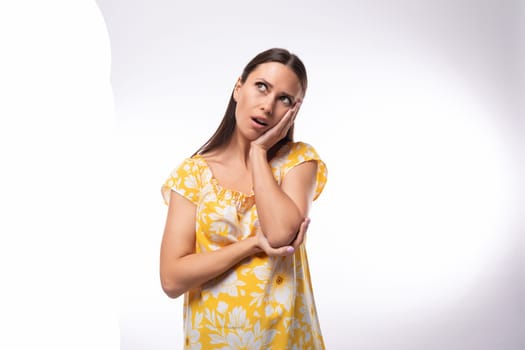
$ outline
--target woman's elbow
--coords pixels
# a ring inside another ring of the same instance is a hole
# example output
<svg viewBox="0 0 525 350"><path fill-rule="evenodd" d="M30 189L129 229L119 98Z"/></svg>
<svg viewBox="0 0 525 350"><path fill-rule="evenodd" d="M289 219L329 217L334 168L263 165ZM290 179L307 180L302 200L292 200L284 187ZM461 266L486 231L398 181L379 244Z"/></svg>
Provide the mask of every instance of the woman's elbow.
<svg viewBox="0 0 525 350"><path fill-rule="evenodd" d="M292 231L287 231L271 235L269 235L266 237L269 245L273 248L279 248L284 246L291 245L297 236L298 230L290 230Z"/></svg>
<svg viewBox="0 0 525 350"><path fill-rule="evenodd" d="M161 276L161 283L162 289L167 296L174 299L179 297L180 295L184 294L185 291L177 285L177 284L173 279L163 278Z"/></svg>
<svg viewBox="0 0 525 350"><path fill-rule="evenodd" d="M265 235L269 244L272 248L277 248L292 244L295 239L296 238L302 223L304 221L304 217L297 213L295 218L287 223L281 223L283 224L267 228L268 232Z"/></svg>

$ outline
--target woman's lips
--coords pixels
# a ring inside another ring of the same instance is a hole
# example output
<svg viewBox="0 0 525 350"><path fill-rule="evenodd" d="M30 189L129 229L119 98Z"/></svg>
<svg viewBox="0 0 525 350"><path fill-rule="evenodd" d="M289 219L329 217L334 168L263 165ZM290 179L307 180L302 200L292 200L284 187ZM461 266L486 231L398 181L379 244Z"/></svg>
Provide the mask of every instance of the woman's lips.
<svg viewBox="0 0 525 350"><path fill-rule="evenodd" d="M257 117L251 117L251 119L254 125L259 128L263 128L267 126L268 125L267 121L261 118Z"/></svg>

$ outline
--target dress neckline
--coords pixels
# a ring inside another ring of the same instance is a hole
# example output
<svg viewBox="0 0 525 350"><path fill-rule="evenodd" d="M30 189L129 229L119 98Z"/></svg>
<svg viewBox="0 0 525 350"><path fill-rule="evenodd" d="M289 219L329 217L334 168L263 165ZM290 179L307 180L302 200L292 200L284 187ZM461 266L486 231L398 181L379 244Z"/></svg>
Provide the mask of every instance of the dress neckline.
<svg viewBox="0 0 525 350"><path fill-rule="evenodd" d="M192 158L200 160L210 174L210 181L214 186L217 192L231 195L233 197L242 200L254 197L253 188L250 193L248 193L241 191L225 187L221 185L215 176L213 172L206 159L200 154L196 154Z"/></svg>

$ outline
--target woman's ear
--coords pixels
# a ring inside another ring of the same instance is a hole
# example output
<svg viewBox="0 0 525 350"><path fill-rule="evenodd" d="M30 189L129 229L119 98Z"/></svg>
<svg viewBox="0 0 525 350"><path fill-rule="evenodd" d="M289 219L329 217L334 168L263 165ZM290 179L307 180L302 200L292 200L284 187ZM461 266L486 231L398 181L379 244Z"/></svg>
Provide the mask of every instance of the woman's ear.
<svg viewBox="0 0 525 350"><path fill-rule="evenodd" d="M242 86L242 82L241 77L239 77L235 85L233 93L233 98L236 103L238 99L238 97L239 91Z"/></svg>

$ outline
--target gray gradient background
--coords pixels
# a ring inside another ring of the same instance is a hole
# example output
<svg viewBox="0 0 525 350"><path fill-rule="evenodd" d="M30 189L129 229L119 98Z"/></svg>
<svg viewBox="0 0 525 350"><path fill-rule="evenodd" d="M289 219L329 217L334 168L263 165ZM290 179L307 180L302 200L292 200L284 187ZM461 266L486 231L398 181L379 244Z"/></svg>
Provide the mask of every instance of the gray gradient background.
<svg viewBox="0 0 525 350"><path fill-rule="evenodd" d="M162 294L158 278L158 252L165 214L158 188L173 167L205 141L217 126L240 70L255 53L273 46L287 47L303 59L309 71L310 87L296 125L296 137L314 145L329 166L329 183L312 211L312 222L307 243L320 321L328 349L516 350L525 348L523 183L524 83L523 1L329 1L247 2L243 1L203 2L98 0L110 37L112 59L111 78L117 115L115 158L120 185L115 191L122 200L116 212L120 232L119 285L121 349L174 349L182 347L182 299L171 300Z"/></svg>

